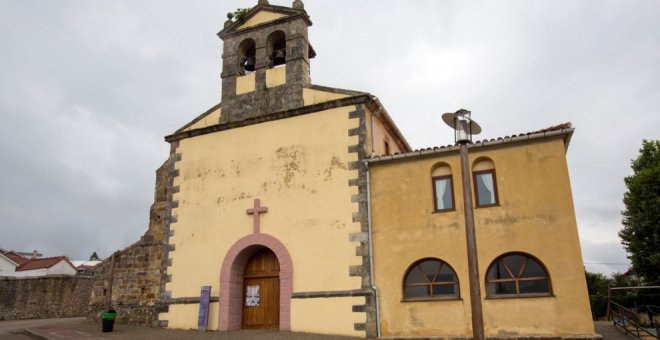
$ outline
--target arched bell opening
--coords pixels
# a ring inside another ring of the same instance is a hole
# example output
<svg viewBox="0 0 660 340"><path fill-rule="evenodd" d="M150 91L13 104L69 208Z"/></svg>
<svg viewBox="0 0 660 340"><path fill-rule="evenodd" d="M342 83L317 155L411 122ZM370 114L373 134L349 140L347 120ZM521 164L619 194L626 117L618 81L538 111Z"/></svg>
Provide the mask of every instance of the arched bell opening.
<svg viewBox="0 0 660 340"><path fill-rule="evenodd" d="M255 71L256 59L256 54L255 41L251 39L246 39L239 44L238 51L239 69L239 73L242 75L248 74Z"/></svg>
<svg viewBox="0 0 660 340"><path fill-rule="evenodd" d="M267 50L270 61L269 66L273 67L286 64L286 36L284 32L280 31L275 31L268 36L267 41Z"/></svg>

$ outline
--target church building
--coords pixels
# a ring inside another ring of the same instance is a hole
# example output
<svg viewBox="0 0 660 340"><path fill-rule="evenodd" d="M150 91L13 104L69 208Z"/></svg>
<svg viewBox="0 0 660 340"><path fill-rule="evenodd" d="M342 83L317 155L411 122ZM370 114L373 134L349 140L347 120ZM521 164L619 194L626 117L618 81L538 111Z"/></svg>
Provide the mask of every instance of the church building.
<svg viewBox="0 0 660 340"><path fill-rule="evenodd" d="M475 314L481 321L480 327L486 338L595 338L591 317L565 153L574 130L569 123L524 134L469 144L469 177L462 176L458 146L413 150L378 99L369 93L312 85L309 62L316 54L307 36L311 21L300 0L293 1L292 7L276 6L261 0L241 18L229 18L218 35L223 42L221 102L165 138L172 145L167 167L163 268L157 320L163 328L198 329L202 286L210 286L206 329L220 332L261 328L365 337L400 338L473 338ZM464 190L460 184L467 179L472 184L476 248L467 250ZM469 278L468 255L475 255L478 277Z"/></svg>

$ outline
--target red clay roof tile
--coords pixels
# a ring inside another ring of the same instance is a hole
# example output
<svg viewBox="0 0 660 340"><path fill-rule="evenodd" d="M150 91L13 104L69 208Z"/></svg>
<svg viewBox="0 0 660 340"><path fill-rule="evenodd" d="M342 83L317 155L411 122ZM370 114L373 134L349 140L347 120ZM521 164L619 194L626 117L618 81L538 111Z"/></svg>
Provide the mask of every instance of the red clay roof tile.
<svg viewBox="0 0 660 340"><path fill-rule="evenodd" d="M2 254L20 266L22 264L30 260L30 259L20 255L13 251L8 251L10 252L5 252Z"/></svg>
<svg viewBox="0 0 660 340"><path fill-rule="evenodd" d="M39 269L49 268L60 262L64 260L64 261L69 262L65 256L57 256L59 257L40 258L30 259L22 264L16 268L16 271L21 271Z"/></svg>

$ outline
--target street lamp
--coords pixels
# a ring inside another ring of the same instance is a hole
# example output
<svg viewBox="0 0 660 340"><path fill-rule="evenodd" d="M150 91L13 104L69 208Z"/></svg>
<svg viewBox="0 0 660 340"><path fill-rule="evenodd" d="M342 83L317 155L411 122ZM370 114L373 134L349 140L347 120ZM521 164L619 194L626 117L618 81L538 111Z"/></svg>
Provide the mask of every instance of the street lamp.
<svg viewBox="0 0 660 340"><path fill-rule="evenodd" d="M462 181L464 204L464 214L465 218L469 281L473 339L478 340L485 340L479 276L476 237L474 219L472 197L470 179L470 173L467 144L472 142L472 135L481 133L481 128L476 122L471 119L471 112L465 109L461 109L453 113L446 113L441 116L445 123L454 129L455 133L455 140L456 144L460 145L460 150Z"/></svg>
<svg viewBox="0 0 660 340"><path fill-rule="evenodd" d="M453 113L446 113L442 115L442 118L445 123L454 129L455 133L455 142L458 144L471 143L473 134L475 135L481 133L481 127L476 122L471 119L471 111L461 109Z"/></svg>

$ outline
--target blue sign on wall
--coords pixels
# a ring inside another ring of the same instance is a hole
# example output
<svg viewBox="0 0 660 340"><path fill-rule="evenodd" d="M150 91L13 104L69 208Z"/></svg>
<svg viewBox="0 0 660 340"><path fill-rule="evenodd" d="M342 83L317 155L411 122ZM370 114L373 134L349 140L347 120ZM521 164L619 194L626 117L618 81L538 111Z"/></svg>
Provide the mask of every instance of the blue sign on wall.
<svg viewBox="0 0 660 340"><path fill-rule="evenodd" d="M201 291L199 307L198 328L199 332L204 332L207 330L209 309L210 299L211 286L202 286Z"/></svg>

